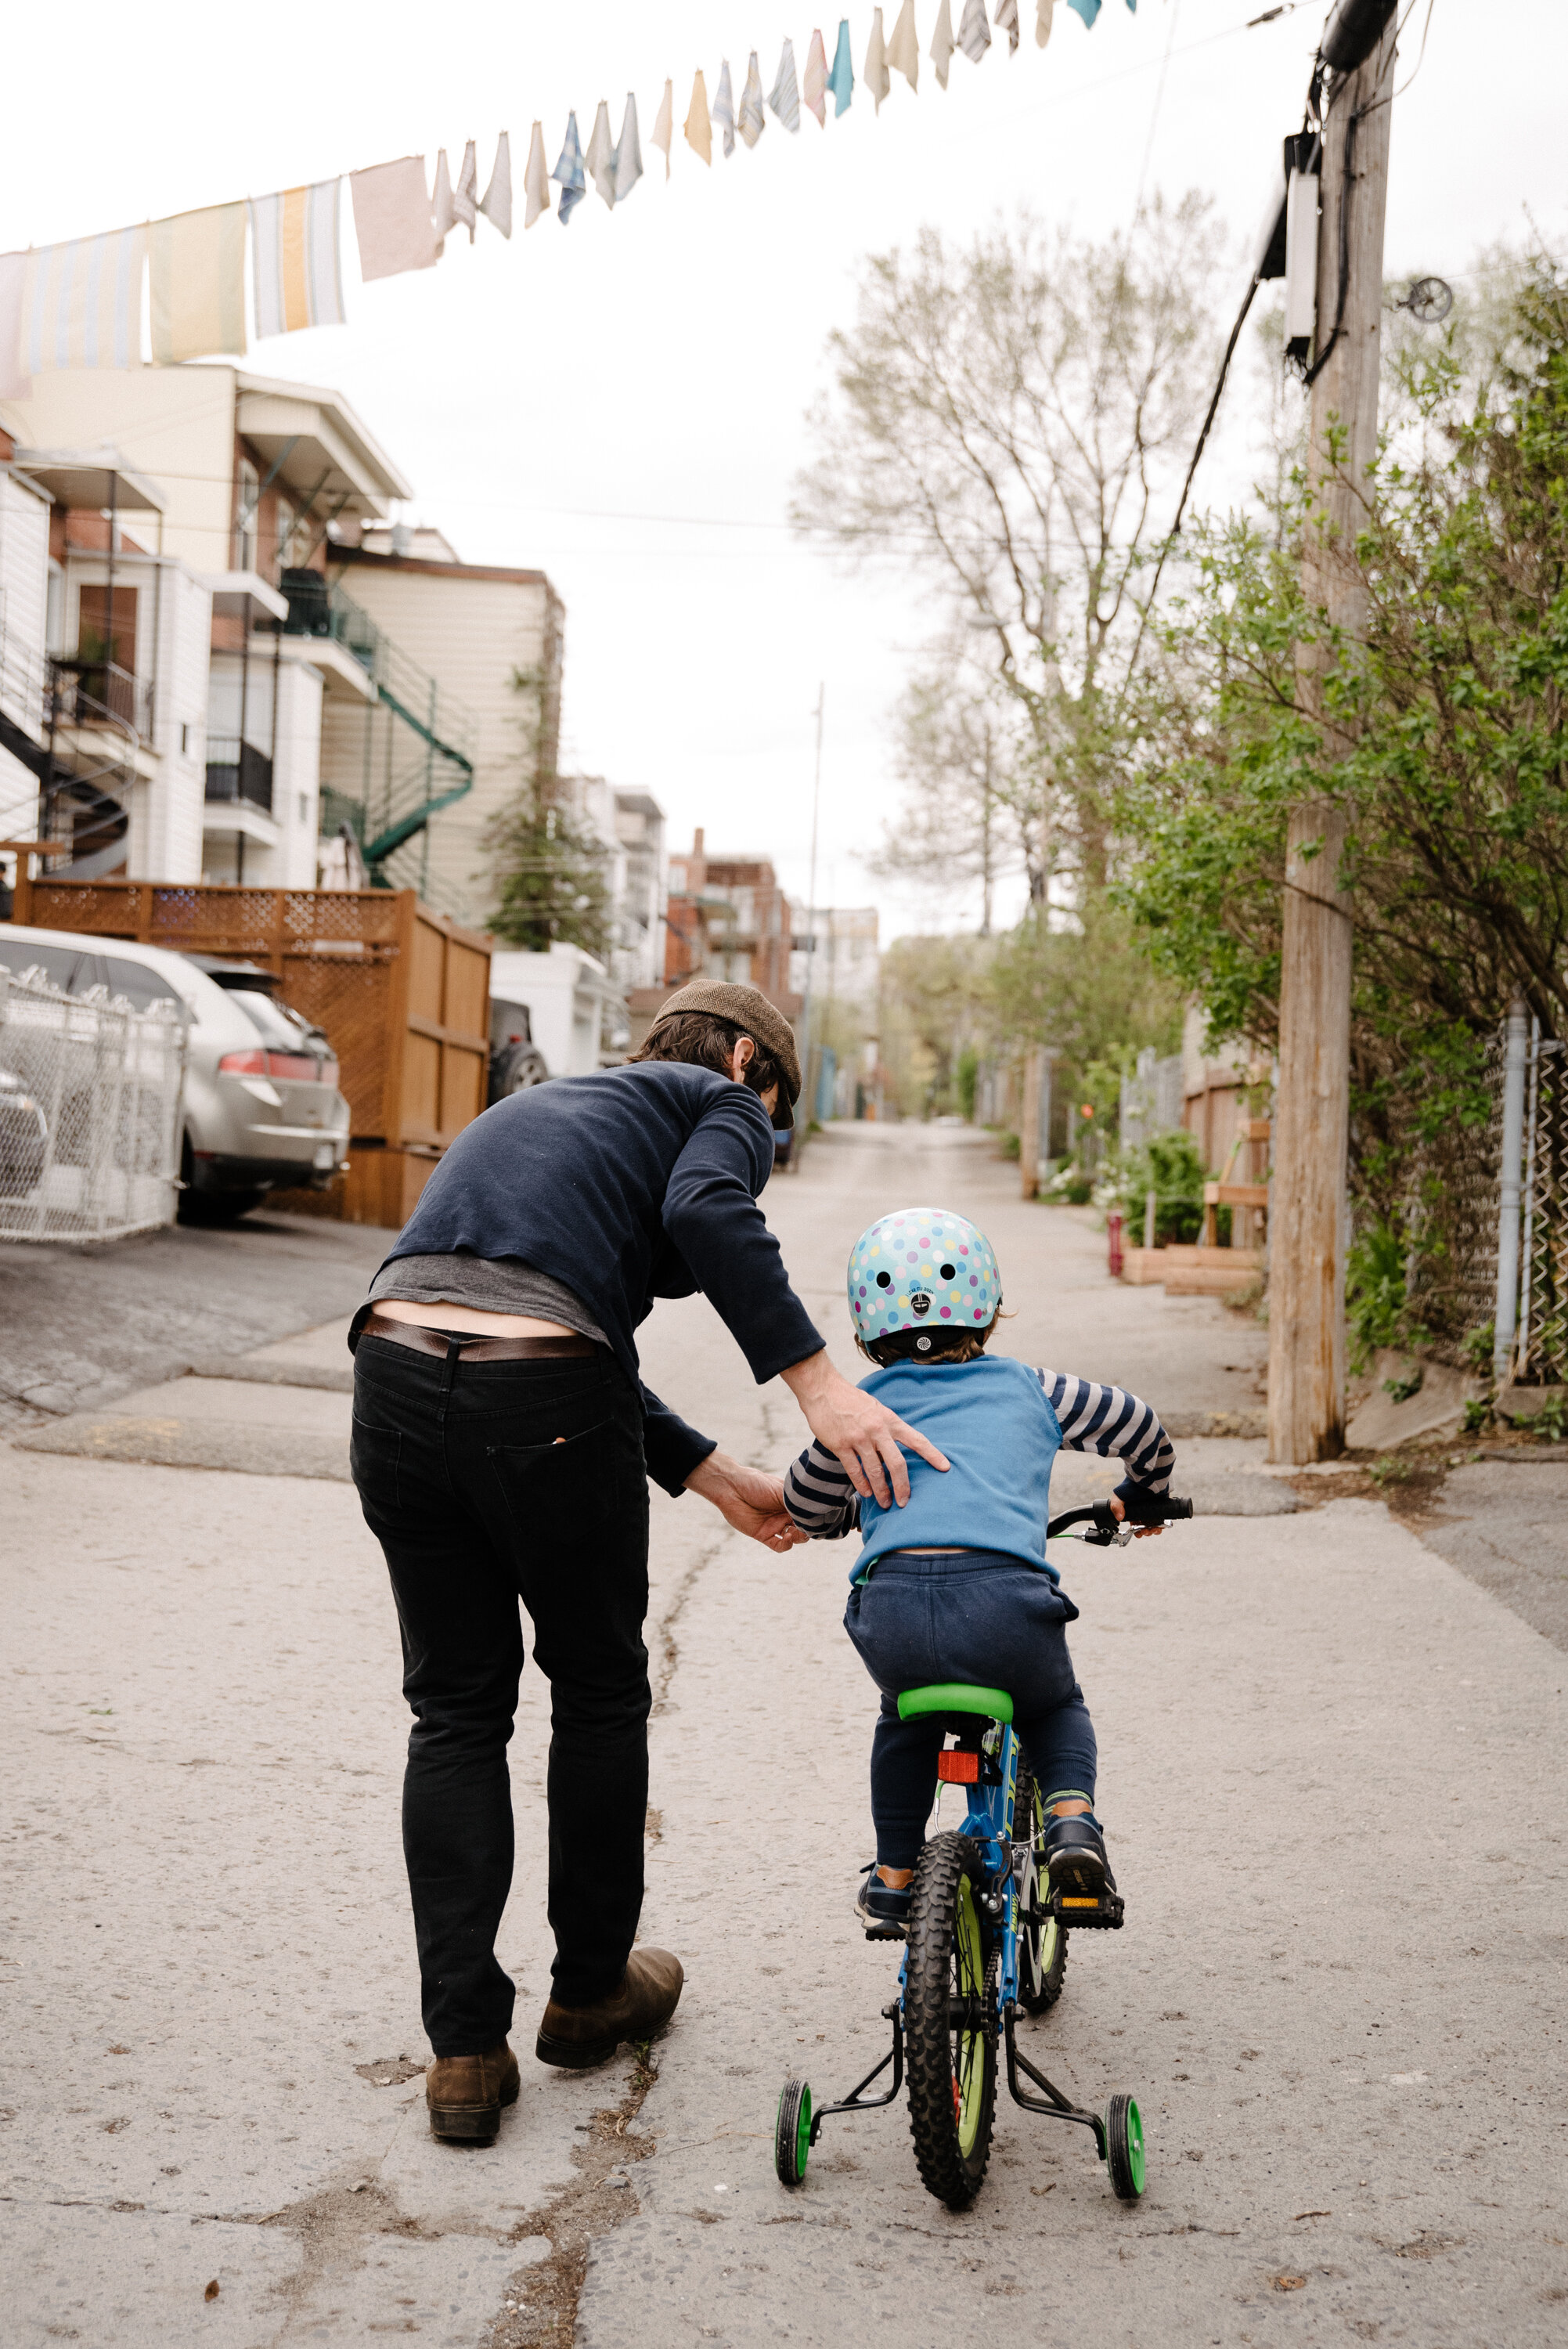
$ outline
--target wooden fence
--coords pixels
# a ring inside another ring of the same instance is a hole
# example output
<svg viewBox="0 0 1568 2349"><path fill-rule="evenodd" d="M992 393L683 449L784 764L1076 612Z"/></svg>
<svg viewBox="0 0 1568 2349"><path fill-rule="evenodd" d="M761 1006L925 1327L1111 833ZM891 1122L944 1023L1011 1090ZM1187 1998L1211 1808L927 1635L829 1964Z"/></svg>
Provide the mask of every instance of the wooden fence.
<svg viewBox="0 0 1568 2349"><path fill-rule="evenodd" d="M490 939L431 911L411 892L286 890L217 885L170 885L121 881L30 881L19 874L13 918L23 924L256 962L281 978L283 999L325 1031L337 1055L351 1113L350 1173L331 1194L286 1194L286 1201L355 1221L397 1227L406 1221L439 1154L486 1105Z"/></svg>

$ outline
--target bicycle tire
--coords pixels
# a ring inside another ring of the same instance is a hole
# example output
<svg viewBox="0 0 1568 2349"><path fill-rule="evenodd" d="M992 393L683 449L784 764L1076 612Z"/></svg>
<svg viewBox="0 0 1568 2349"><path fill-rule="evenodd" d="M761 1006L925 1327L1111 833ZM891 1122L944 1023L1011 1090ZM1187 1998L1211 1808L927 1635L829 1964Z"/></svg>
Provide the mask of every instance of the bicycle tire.
<svg viewBox="0 0 1568 2349"><path fill-rule="evenodd" d="M781 2093L777 2112L775 2137L775 2166L780 2183L792 2188L803 2180L809 2156L812 2106L810 2084L797 2078L789 2079Z"/></svg>
<svg viewBox="0 0 1568 2349"><path fill-rule="evenodd" d="M914 1876L909 1924L903 2001L904 2039L912 2131L917 2165L925 2188L952 2209L970 2205L985 2178L991 2146L996 2089L995 1935L975 1896L986 1875L981 1855L972 1838L946 1832L926 1843ZM954 2025L952 2005L961 1999L974 2021Z"/></svg>
<svg viewBox="0 0 1568 2349"><path fill-rule="evenodd" d="M1043 1826L1038 1815L1037 1792L1030 1771L1020 1766L1017 1776L1014 1813L1013 1843L1028 1847L1029 1857L1015 1859L1020 1915L1018 1982L1018 2002L1030 2016L1048 2012L1059 2000L1064 1983L1068 1945L1068 1932L1054 1917L1033 1928L1023 1920L1023 1912L1037 1899L1038 1881L1035 1851Z"/></svg>

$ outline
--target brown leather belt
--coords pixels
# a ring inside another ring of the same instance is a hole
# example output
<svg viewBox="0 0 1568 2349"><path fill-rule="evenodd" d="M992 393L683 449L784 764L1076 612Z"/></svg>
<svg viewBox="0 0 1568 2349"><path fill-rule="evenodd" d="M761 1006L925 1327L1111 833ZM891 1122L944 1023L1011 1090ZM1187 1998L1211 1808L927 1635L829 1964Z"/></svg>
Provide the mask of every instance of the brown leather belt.
<svg viewBox="0 0 1568 2349"><path fill-rule="evenodd" d="M458 1359L464 1361L525 1360L556 1357L591 1358L599 1350L593 1340L581 1335L522 1338L486 1338L476 1333L459 1346ZM446 1359L450 1340L437 1330L385 1317L373 1310L361 1330L362 1336L390 1341L430 1356Z"/></svg>

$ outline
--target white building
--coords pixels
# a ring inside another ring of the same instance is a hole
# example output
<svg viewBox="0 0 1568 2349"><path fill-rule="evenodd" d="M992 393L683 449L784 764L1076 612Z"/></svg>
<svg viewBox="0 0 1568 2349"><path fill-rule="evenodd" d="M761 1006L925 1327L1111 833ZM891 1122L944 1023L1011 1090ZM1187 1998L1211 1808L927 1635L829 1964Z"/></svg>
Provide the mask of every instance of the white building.
<svg viewBox="0 0 1568 2349"><path fill-rule="evenodd" d="M551 1077L585 1074L623 1058L625 1024L624 995L604 966L578 947L556 941L546 953L500 949L490 959L490 999L523 1004L529 1011L531 1040L543 1055Z"/></svg>
<svg viewBox="0 0 1568 2349"><path fill-rule="evenodd" d="M791 908L795 936L802 942L793 949L790 966L790 987L803 996L806 992L809 949L803 942L814 935L815 947L810 983L814 1002L834 1001L853 1008L875 1027L880 985L879 916L876 907L834 908L819 906L809 922L806 907L798 904Z"/></svg>
<svg viewBox="0 0 1568 2349"><path fill-rule="evenodd" d="M37 540L18 481L29 481L51 500L45 584L46 636L37 643L34 586L4 588L0 718L36 741L53 709L56 761L71 771L54 795L54 827L72 826L74 870L175 881L238 881L313 887L319 873L321 729L335 697L361 710L380 700L377 680L336 627L320 625L328 525L379 521L410 489L337 393L209 365L60 371L36 376L28 399L0 404L0 453L11 471L0 527L20 557ZM0 722L5 805L18 795L13 767L38 770Z"/></svg>

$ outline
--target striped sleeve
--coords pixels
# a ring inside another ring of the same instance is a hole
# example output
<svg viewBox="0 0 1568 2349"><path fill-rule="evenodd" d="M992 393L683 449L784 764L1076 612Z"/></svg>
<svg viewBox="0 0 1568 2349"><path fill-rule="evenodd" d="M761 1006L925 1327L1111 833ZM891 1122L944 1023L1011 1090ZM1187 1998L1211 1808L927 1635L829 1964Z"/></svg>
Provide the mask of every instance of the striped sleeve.
<svg viewBox="0 0 1568 2349"><path fill-rule="evenodd" d="M1151 1405L1119 1388L1041 1368L1036 1372L1061 1427L1064 1448L1120 1457L1130 1479L1155 1495L1166 1495L1174 1461L1172 1445Z"/></svg>
<svg viewBox="0 0 1568 2349"><path fill-rule="evenodd" d="M814 1538L836 1539L843 1537L859 1526L859 1497L837 1456L814 1441L790 1465L784 1477L784 1506L795 1525Z"/></svg>

